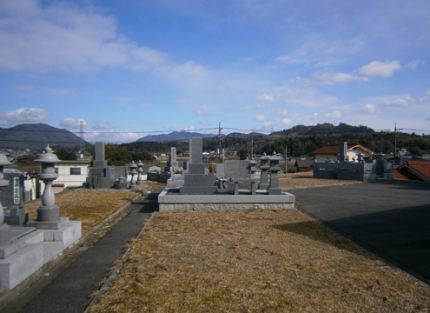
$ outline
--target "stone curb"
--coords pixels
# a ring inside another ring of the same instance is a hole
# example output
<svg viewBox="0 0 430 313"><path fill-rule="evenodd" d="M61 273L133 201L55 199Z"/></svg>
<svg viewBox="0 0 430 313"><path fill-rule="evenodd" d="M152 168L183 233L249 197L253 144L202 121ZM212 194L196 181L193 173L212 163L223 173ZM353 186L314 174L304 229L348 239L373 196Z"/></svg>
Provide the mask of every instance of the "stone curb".
<svg viewBox="0 0 430 313"><path fill-rule="evenodd" d="M81 238L67 248L61 253L53 259L44 265L28 277L13 289L0 294L0 310L4 308L9 303L34 284L48 272L68 257L66 256L73 252L93 238L98 231L114 220L119 221L129 213L132 205L145 196L144 194L139 194L130 201L119 208L118 210L107 217L100 223L95 226L90 230L83 234Z"/></svg>

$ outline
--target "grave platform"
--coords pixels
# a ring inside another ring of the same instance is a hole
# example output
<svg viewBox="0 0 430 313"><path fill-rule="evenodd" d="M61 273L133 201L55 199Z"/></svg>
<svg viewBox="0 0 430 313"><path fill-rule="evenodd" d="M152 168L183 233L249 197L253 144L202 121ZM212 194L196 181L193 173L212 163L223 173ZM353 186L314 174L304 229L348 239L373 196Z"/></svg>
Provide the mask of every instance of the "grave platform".
<svg viewBox="0 0 430 313"><path fill-rule="evenodd" d="M239 190L239 195L227 194L211 194L207 195L197 194L181 194L178 189L172 188L166 188L158 195L159 211L162 212L197 211L233 210L266 209L272 210L289 209L293 209L295 202L295 195L285 192L278 195L269 195L266 190L257 190L255 196L246 190Z"/></svg>
<svg viewBox="0 0 430 313"><path fill-rule="evenodd" d="M11 290L45 264L56 257L81 237L81 221L68 221L68 218L65 224L64 222L59 229L37 229L34 227L11 227L11 243L6 245L0 246L0 289Z"/></svg>

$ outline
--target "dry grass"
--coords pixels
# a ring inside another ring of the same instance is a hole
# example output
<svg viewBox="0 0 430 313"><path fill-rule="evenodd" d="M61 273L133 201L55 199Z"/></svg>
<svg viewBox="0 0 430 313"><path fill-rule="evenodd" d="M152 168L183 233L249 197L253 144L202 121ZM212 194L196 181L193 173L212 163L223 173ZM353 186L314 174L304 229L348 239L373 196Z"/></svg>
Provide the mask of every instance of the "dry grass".
<svg viewBox="0 0 430 313"><path fill-rule="evenodd" d="M144 235L135 245L120 275L98 304L90 312L336 312L427 312L430 308L430 290L399 270L393 268L359 248L346 239L317 223L295 210L271 211L249 211L198 212L180 213L158 213Z"/></svg>
<svg viewBox="0 0 430 313"><path fill-rule="evenodd" d="M302 172L304 173L299 173L279 174L279 183L282 190L287 191L297 189L301 189L310 187L338 186L341 185L358 184L363 182L352 180L345 180L329 179L325 179L313 178L313 172Z"/></svg>
<svg viewBox="0 0 430 313"><path fill-rule="evenodd" d="M71 190L65 194L56 195L55 203L60 207L60 215L69 217L72 220L80 220L82 223L82 233L85 233L101 222L107 217L115 212L122 206L128 203L142 192L153 189L152 184L144 183L140 188L138 193L123 189L118 190L114 189L98 190L100 189L81 189ZM42 205L40 200L26 205L25 209L29 216L29 220L37 219L37 208Z"/></svg>

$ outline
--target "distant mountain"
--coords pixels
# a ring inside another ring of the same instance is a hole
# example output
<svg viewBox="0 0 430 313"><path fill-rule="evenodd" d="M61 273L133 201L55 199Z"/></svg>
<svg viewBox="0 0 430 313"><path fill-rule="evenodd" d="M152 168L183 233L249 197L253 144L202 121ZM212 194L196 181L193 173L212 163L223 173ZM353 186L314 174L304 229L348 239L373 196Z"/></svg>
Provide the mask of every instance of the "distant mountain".
<svg viewBox="0 0 430 313"><path fill-rule="evenodd" d="M273 133L273 135L288 136L300 136L323 135L346 134L365 134L375 132L374 130L366 126L361 125L359 126L354 126L343 123L341 123L337 126L329 123L325 123L323 124L319 124L312 126L299 125L295 126L290 129L285 130Z"/></svg>
<svg viewBox="0 0 430 313"><path fill-rule="evenodd" d="M81 143L81 138L68 130L60 129L44 124L21 124L10 128L0 128L0 148L31 149L44 149L48 144L51 146L79 146ZM90 144L87 141L86 144Z"/></svg>
<svg viewBox="0 0 430 313"><path fill-rule="evenodd" d="M195 137L201 137L210 138L218 136L215 134L202 134L195 132L178 131L174 131L174 132L167 134L153 135L149 135L141 138L135 141L136 142L155 142L176 141L185 141L191 139Z"/></svg>
<svg viewBox="0 0 430 313"><path fill-rule="evenodd" d="M254 138L267 137L267 135L261 133L253 132L248 134L235 132L233 133L229 133L231 134L226 135L226 137L237 138Z"/></svg>

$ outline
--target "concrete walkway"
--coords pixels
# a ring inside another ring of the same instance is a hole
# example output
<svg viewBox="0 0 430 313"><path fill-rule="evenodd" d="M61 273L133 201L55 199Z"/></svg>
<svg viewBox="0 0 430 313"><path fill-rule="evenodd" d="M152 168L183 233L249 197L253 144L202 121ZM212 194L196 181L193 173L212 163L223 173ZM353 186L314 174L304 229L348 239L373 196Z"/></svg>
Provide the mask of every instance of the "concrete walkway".
<svg viewBox="0 0 430 313"><path fill-rule="evenodd" d="M394 180L396 181L369 183L331 187L313 188L290 191L296 196L296 203L299 209L318 219L397 266L405 270L428 284L430 283L430 183L425 183Z"/></svg>
<svg viewBox="0 0 430 313"><path fill-rule="evenodd" d="M5 307L1 312L57 312L65 313L70 312L83 312L91 299L91 295L96 292L114 264L124 253L127 243L139 233L145 221L151 216L151 212L158 210L157 197L159 193L152 193L142 203L134 204L130 213L113 227L111 231L92 247L87 245L74 252L73 256L63 261L49 273L49 276L44 277L33 286Z"/></svg>

